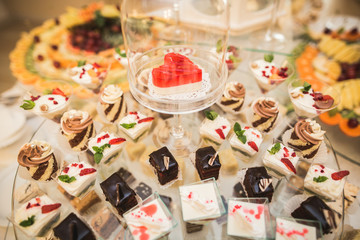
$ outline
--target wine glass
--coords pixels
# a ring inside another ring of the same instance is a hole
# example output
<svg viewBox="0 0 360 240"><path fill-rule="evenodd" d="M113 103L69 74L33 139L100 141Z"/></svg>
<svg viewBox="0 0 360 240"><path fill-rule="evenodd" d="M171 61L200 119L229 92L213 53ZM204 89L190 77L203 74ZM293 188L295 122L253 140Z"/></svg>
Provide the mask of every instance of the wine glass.
<svg viewBox="0 0 360 240"><path fill-rule="evenodd" d="M134 98L144 106L157 112L175 115L170 119L166 120L166 124L161 124L162 128L155 129L153 138L156 145L161 146L166 146L176 155L181 155L185 156L194 151L200 143L199 127L193 114L187 114L200 111L210 106L220 98L225 86L228 71L225 62L225 54L229 28L229 12L227 0L217 1L217 15L208 15L201 13L193 7L191 0L163 0L159 1L141 0L132 1L124 0L121 7L121 16L126 52L129 64L128 75L130 90ZM217 42L221 42L221 47L217 46ZM215 4L210 0L209 4ZM167 130L162 127L168 126Z"/></svg>

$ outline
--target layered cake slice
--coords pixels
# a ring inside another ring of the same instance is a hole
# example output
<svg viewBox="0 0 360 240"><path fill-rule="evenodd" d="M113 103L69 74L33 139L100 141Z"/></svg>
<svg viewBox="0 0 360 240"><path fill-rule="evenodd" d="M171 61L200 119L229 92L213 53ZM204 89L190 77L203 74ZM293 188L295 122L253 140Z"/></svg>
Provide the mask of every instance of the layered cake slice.
<svg viewBox="0 0 360 240"><path fill-rule="evenodd" d="M289 146L293 147L300 150L304 158L310 159L314 157L318 151L319 148L324 138L325 131L321 130L321 126L314 120L308 119L302 119L296 123L294 128L288 141Z"/></svg>
<svg viewBox="0 0 360 240"><path fill-rule="evenodd" d="M64 113L61 119L61 132L67 139L71 148L75 151L83 151L87 149L87 144L89 139L95 135L95 130L92 117L87 112L76 110L71 110Z"/></svg>
<svg viewBox="0 0 360 240"><path fill-rule="evenodd" d="M153 117L148 117L139 112L129 112L125 117L120 120L119 125L121 130L134 140L136 140L148 130L149 130L151 126L154 119Z"/></svg>
<svg viewBox="0 0 360 240"><path fill-rule="evenodd" d="M25 232L29 235L33 237L44 234L50 228L53 223L57 221L60 215L60 211L61 203L56 203L52 200L46 195L42 195L42 196L34 198L23 204L20 208L15 211L14 220L20 227Z"/></svg>
<svg viewBox="0 0 360 240"><path fill-rule="evenodd" d="M164 60L164 64L152 70L152 84L153 82L155 93L163 95L176 94L195 91L201 88L202 80L202 70L189 59L185 56L177 53L171 53L165 54Z"/></svg>
<svg viewBox="0 0 360 240"><path fill-rule="evenodd" d="M230 123L227 119L223 117L218 115L216 112L212 111L206 111L205 114L206 117L202 123L200 127L200 135L204 138L216 143L216 144L220 144L224 141L231 129L231 127Z"/></svg>
<svg viewBox="0 0 360 240"><path fill-rule="evenodd" d="M246 92L245 88L242 84L238 82L232 81L233 82L228 82L226 85L225 90L219 103L218 104L224 111L229 112L234 114L238 114L240 111L244 103L245 97L245 92Z"/></svg>
<svg viewBox="0 0 360 240"><path fill-rule="evenodd" d="M90 165L84 162L80 162L76 163L72 163L68 165L62 170L60 174L57 178L58 184L68 193L73 196L77 197L84 194L95 182L97 173L96 169Z"/></svg>
<svg viewBox="0 0 360 240"><path fill-rule="evenodd" d="M228 215L227 230L227 234L231 236L250 238L257 238L266 239L265 209L265 204L260 204L238 200L236 199L230 199L228 205Z"/></svg>
<svg viewBox="0 0 360 240"><path fill-rule="evenodd" d="M29 173L34 180L45 181L51 180L51 175L58 171L58 164L50 144L44 141L33 140L29 143L24 144L21 148L18 155L17 159L19 164L27 169Z"/></svg>
<svg viewBox="0 0 360 240"><path fill-rule="evenodd" d="M319 195L331 200L335 200L340 197L344 189L345 181L345 177L350 174L348 170L340 171L336 171L323 165L319 164L313 164L309 169L305 178L304 183L304 187L309 190Z"/></svg>
<svg viewBox="0 0 360 240"><path fill-rule="evenodd" d="M88 144L88 148L94 156L94 159L95 163L99 164L101 162L105 163L110 162L110 160L118 156L121 151L123 148L126 140L125 138L121 138L112 133L106 132L101 132L93 138L90 139Z"/></svg>
<svg viewBox="0 0 360 240"><path fill-rule="evenodd" d="M274 188L272 184L272 178L267 172L266 167L253 167L251 168L246 168L239 171L237 177L238 183L234 187L234 196L239 198L243 197L250 198L268 198L269 202L271 202L274 191Z"/></svg>
<svg viewBox="0 0 360 240"><path fill-rule="evenodd" d="M251 121L252 126L262 132L268 132L273 129L275 122L278 117L279 111L278 102L272 98L266 97L261 97L254 101L252 105L252 107L253 113Z"/></svg>
<svg viewBox="0 0 360 240"><path fill-rule="evenodd" d="M169 233L172 229L173 225L171 216L169 211L163 203L162 203L156 198L135 209L128 212L124 214L124 218L134 239L134 240L138 240L149 239L147 240L157 239Z"/></svg>
<svg viewBox="0 0 360 240"><path fill-rule="evenodd" d="M179 166L173 155L171 153L166 146L154 152L152 152L149 156L149 161L150 163L153 167L158 178L159 184L164 185L178 178L179 168Z"/></svg>
<svg viewBox="0 0 360 240"><path fill-rule="evenodd" d="M276 221L276 240L292 240L297 239L310 240L314 240L318 239L316 235L316 227L303 224L299 223L295 221L288 220L281 218L277 218Z"/></svg>
<svg viewBox="0 0 360 240"><path fill-rule="evenodd" d="M231 137L230 140L230 144L234 150L238 151L245 155L250 157L254 155L259 151L260 147L261 144L263 140L263 136L262 135L257 129L246 126L242 129L240 124L236 122L233 127L234 133Z"/></svg>
<svg viewBox="0 0 360 240"><path fill-rule="evenodd" d="M102 115L103 115L106 120L112 123L116 122L122 118L125 115L127 108L124 97L124 94L122 90L119 86L113 85L108 85L103 91L100 96L100 99L98 107L98 112Z"/></svg>
<svg viewBox="0 0 360 240"><path fill-rule="evenodd" d="M330 233L337 228L341 220L341 215L330 209L326 203L316 196L311 196L301 203L300 206L291 213L291 217L302 219L312 220L320 222L324 234Z"/></svg>
<svg viewBox="0 0 360 240"><path fill-rule="evenodd" d="M96 240L96 238L93 232L90 227L81 220L76 214L72 213L70 213L60 224L53 229L54 233L54 235L57 239L64 240L69 240L73 239L80 240Z"/></svg>
<svg viewBox="0 0 360 240"><path fill-rule="evenodd" d="M214 178L216 181L218 178L221 165L218 153L215 150L212 146L208 146L208 147L201 148L196 151L195 158L195 164L196 168L201 180L204 180L210 178Z"/></svg>
<svg viewBox="0 0 360 240"><path fill-rule="evenodd" d="M112 206L116 209L121 216L126 212L137 205L138 203L136 196L136 194L118 174L114 173L108 178L100 184L100 186L105 196L107 201L109 201Z"/></svg>
<svg viewBox="0 0 360 240"><path fill-rule="evenodd" d="M263 162L265 166L278 173L282 175L296 174L296 166L298 162L299 158L296 154L294 150L290 148L285 146L281 143L277 142L269 147L266 152L263 158Z"/></svg>

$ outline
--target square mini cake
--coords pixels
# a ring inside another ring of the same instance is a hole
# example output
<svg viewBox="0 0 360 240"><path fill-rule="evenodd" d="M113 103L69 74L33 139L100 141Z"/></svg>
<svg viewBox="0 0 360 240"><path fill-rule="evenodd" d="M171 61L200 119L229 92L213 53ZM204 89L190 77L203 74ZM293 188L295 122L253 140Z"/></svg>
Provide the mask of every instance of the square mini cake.
<svg viewBox="0 0 360 240"><path fill-rule="evenodd" d="M231 126L229 121L225 118L221 116L217 116L219 115L215 112L213 111L208 111L206 112L205 113L206 117L202 123L200 127L200 135L204 138L216 143L216 144L220 144L224 141L231 129Z"/></svg>
<svg viewBox="0 0 360 240"><path fill-rule="evenodd" d="M208 146L210 147L206 147L198 149L195 154L195 164L196 168L201 180L203 180L214 177L217 181L218 178L221 165L218 153L215 150L212 146Z"/></svg>
<svg viewBox="0 0 360 240"><path fill-rule="evenodd" d="M136 194L118 174L114 173L108 178L100 184L100 186L105 196L107 201L109 201L112 206L116 209L121 216L126 212L137 205L138 203L136 196Z"/></svg>
<svg viewBox="0 0 360 240"><path fill-rule="evenodd" d="M148 117L139 112L129 112L126 116L121 119L119 123L120 129L126 134L134 140L138 139L138 138L146 132L151 126L154 119L153 117Z"/></svg>
<svg viewBox="0 0 360 240"><path fill-rule="evenodd" d="M164 185L178 178L179 168L179 166L177 162L174 157L168 149L167 147L163 147L163 148L153 152L149 155L149 161L150 163L153 167L158 178L159 184Z"/></svg>

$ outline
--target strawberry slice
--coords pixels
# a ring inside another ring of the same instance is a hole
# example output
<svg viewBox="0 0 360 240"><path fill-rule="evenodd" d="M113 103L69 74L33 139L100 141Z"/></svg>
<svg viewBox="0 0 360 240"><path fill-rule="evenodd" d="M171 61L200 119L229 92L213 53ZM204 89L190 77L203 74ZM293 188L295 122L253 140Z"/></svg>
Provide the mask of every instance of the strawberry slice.
<svg viewBox="0 0 360 240"><path fill-rule="evenodd" d="M290 160L286 158L282 158L281 161L289 170L296 174L296 170L294 166Z"/></svg>
<svg viewBox="0 0 360 240"><path fill-rule="evenodd" d="M152 117L148 117L146 118L145 118L138 120L138 124L145 122L150 122L154 120L154 118Z"/></svg>
<svg viewBox="0 0 360 240"><path fill-rule="evenodd" d="M94 173L95 171L96 173L96 169L92 168L86 168L81 170L79 175L82 176Z"/></svg>
<svg viewBox="0 0 360 240"><path fill-rule="evenodd" d="M53 88L52 94L56 95L60 95L66 97L65 93L61 90L59 88L55 88L54 90Z"/></svg>
<svg viewBox="0 0 360 240"><path fill-rule="evenodd" d="M257 152L258 152L258 147L254 141L250 141L249 143L248 141L248 145Z"/></svg>
<svg viewBox="0 0 360 240"><path fill-rule="evenodd" d="M218 135L219 135L221 139L225 139L225 136L221 128L215 130Z"/></svg>
<svg viewBox="0 0 360 240"><path fill-rule="evenodd" d="M121 143L126 141L126 139L122 138L113 138L115 139L111 139L109 142L110 146L111 145L121 144Z"/></svg>
<svg viewBox="0 0 360 240"><path fill-rule="evenodd" d="M346 176L350 174L350 172L346 170L337 172L331 174L332 179L335 180L340 180Z"/></svg>
<svg viewBox="0 0 360 240"><path fill-rule="evenodd" d="M56 204L51 204L42 206L41 210L42 212L42 214L44 214L48 213L57 209L61 206L61 203L54 203Z"/></svg>
<svg viewBox="0 0 360 240"><path fill-rule="evenodd" d="M69 167L65 167L63 171L63 172L67 174L69 170Z"/></svg>

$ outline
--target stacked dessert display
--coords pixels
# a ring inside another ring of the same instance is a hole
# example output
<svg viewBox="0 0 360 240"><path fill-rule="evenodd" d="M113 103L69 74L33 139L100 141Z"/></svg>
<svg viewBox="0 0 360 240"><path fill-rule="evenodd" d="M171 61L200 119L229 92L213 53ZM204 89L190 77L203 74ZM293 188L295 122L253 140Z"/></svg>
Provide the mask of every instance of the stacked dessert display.
<svg viewBox="0 0 360 240"><path fill-rule="evenodd" d="M303 82L294 91L289 84L289 97L294 105L312 102L307 118L297 118L291 126L287 123L292 120L281 112L283 101L275 97L251 95L252 78L227 80L226 52L230 50L223 44L219 49L218 32L209 51L194 44L162 46L167 40L157 40L157 48L146 48L142 34L150 37L147 31L136 31L144 19L128 15L123 25L132 24L124 36L131 36L125 51L117 49L114 57L121 62L127 57L131 95L119 84L102 84L102 74L107 70L85 62L74 69L90 82L86 87L98 93L96 110L92 112L67 102L67 96L59 89L54 89L47 95L25 99L22 107L26 110L48 107L52 110L55 101L62 106L56 115L39 115L56 121L45 121L35 135L19 149L18 159L19 165L13 193L13 214L12 218L18 238L43 237L50 239L196 239L225 239L235 237L258 239L301 239L336 238L341 235L345 210L354 200L359 189L347 181L348 170L340 170L335 155L325 133L313 117L314 112L331 109L339 102L335 93L324 89L313 89ZM278 66L267 59L254 62L250 65L260 87L266 92L286 81L293 71L290 65ZM122 16L131 12L130 1L123 1ZM286 182L292 190L284 193L280 186ZM157 26L152 26L158 37L163 36ZM229 48L235 57L239 53ZM214 54L213 47L221 50ZM343 204L344 196L348 200Z"/></svg>

